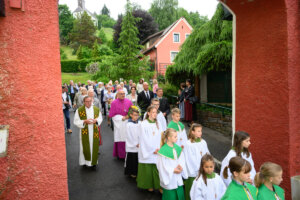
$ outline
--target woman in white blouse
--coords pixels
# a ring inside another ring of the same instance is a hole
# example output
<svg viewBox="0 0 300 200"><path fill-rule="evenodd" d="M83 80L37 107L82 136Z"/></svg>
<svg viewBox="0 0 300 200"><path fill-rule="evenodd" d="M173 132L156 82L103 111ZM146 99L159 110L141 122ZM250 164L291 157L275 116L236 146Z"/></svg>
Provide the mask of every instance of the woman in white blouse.
<svg viewBox="0 0 300 200"><path fill-rule="evenodd" d="M131 100L132 104L135 106L137 106L137 100L138 96L136 92L136 88L137 87L133 86L131 88L131 93L126 96L127 99Z"/></svg>

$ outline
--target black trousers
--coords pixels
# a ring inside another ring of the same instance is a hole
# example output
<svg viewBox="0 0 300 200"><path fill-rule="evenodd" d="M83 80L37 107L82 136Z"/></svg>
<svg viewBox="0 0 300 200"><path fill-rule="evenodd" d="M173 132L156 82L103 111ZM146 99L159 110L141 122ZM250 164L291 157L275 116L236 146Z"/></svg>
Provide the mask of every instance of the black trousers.
<svg viewBox="0 0 300 200"><path fill-rule="evenodd" d="M70 94L72 105L74 104L75 93L70 93Z"/></svg>

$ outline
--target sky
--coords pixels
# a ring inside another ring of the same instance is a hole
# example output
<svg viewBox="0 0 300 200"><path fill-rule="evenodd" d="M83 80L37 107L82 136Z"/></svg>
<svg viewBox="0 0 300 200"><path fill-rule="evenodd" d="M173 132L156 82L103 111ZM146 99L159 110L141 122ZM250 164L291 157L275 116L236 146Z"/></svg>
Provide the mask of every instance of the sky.
<svg viewBox="0 0 300 200"><path fill-rule="evenodd" d="M125 12L125 8L126 0L85 0L85 4L87 9L93 13L95 12L99 14L105 3L106 7L110 10L110 16L115 19L117 19L118 15ZM179 7L183 7L185 9L190 12L192 11L193 12L197 11L203 16L208 16L209 20L212 17L216 9L218 2L217 0L178 0L179 4ZM147 10L149 9L153 0L131 0L131 3L135 3L139 4L142 8L142 9ZM72 12L76 9L78 4L77 0L59 0L59 4L67 4L71 11Z"/></svg>

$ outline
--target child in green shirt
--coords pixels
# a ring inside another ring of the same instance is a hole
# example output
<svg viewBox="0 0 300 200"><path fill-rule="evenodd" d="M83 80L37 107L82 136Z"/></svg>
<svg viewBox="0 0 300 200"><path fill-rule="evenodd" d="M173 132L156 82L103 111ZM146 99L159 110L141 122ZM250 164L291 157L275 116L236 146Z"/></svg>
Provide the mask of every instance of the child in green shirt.
<svg viewBox="0 0 300 200"><path fill-rule="evenodd" d="M260 168L260 172L257 173L255 177L255 184L258 189L258 200L284 200L285 198L284 191L279 185L282 181L282 174L283 172L281 166L277 164L269 162L265 162Z"/></svg>
<svg viewBox="0 0 300 200"><path fill-rule="evenodd" d="M222 198L221 200L257 200L257 189L253 186L248 183L246 182L248 182L250 178L251 164L246 160L242 158L237 156L230 159L229 164L229 166L225 167L225 169L223 173L223 175L226 179L228 177L228 173L227 169L229 168L232 175L232 180L227 189L225 194Z"/></svg>

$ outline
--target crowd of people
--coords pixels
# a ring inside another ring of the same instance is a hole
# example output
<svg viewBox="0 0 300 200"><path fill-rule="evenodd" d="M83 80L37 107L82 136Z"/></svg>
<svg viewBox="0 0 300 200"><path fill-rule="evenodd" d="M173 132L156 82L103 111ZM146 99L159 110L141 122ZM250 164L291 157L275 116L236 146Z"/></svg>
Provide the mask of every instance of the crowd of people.
<svg viewBox="0 0 300 200"><path fill-rule="evenodd" d="M124 161L124 174L136 179L137 187L152 192L156 190L161 191L163 200L211 200L215 199L234 200L267 200L284 200L284 191L279 185L282 180L282 168L275 163L267 162L262 165L257 174L249 147L251 143L249 134L238 130L234 135L233 145L222 162L220 176L215 171L215 160L209 151L207 143L202 137L202 126L194 121L193 112L196 100L193 87L190 79L180 85L178 107L171 109L167 99L163 95L163 89L153 80L153 91L149 91L149 84L141 79L137 85L130 80L128 86L125 81L120 83L116 80L114 86L111 81L106 84L89 81L87 85L70 83L70 85L64 85L62 97L63 101L63 109L66 120L67 132L71 133L68 111L72 106L75 112L74 123L80 130L80 146L79 165L97 167L99 147L101 143L100 125L103 119L102 115L107 116L109 126L113 126L114 136L113 156ZM188 132L181 120L192 122ZM167 120L170 113L171 120Z"/></svg>

